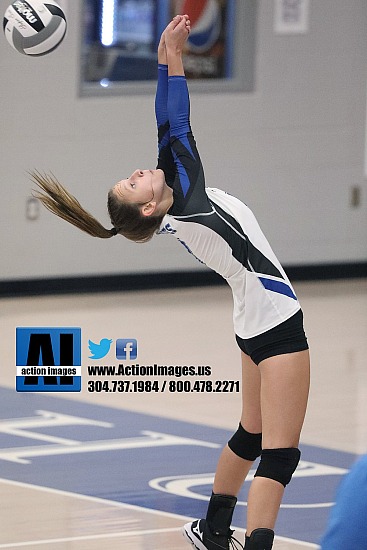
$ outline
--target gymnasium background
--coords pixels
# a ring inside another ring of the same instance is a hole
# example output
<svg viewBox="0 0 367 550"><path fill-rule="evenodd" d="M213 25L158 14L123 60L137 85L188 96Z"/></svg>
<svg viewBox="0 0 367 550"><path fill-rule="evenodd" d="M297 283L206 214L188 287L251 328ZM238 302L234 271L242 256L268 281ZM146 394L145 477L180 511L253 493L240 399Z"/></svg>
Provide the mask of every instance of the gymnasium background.
<svg viewBox="0 0 367 550"><path fill-rule="evenodd" d="M191 93L192 125L205 168L208 186L221 187L245 201L255 212L276 253L285 266L335 266L336 273L341 264L366 271L367 247L365 149L367 58L367 3L363 0L310 0L307 32L297 34L279 34L274 31L275 3L271 0L249 0L256 7L254 66L254 88L252 92ZM30 59L12 50L3 37L0 41L1 97L0 108L1 202L0 283L2 289L9 289L9 283L40 279L158 273L181 270L191 272L204 269L172 239L163 236L146 245L135 245L121 238L105 241L90 238L41 209L37 220L27 219L27 206L32 186L27 177L28 169L52 171L77 197L83 205L109 227L106 205L107 190L118 180L129 175L134 169L155 167L156 157L156 135L153 94L132 93L120 96L84 97L80 95L82 0L64 1L68 22L67 38L56 51L45 57ZM9 0L1 0L0 7L4 12ZM355 186L361 199L355 204Z"/></svg>

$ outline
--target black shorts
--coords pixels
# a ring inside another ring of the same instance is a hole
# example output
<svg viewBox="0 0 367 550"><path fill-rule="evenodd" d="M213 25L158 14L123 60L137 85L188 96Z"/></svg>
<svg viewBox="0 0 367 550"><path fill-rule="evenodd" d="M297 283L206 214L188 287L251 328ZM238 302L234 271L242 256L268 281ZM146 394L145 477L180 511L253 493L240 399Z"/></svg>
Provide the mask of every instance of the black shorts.
<svg viewBox="0 0 367 550"><path fill-rule="evenodd" d="M277 326L257 336L247 339L242 339L236 335L236 340L240 348L246 355L250 356L253 362L258 365L263 360L273 356L301 351L309 349L303 325L303 315L302 310L300 310L290 318Z"/></svg>

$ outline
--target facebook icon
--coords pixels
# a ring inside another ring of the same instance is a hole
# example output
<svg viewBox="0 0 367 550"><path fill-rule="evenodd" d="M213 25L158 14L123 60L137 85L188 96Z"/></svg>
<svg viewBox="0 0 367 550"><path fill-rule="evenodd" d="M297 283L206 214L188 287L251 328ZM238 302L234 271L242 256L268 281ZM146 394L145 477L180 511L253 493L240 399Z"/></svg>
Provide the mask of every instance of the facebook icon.
<svg viewBox="0 0 367 550"><path fill-rule="evenodd" d="M116 339L116 358L119 360L135 360L137 357L137 340L132 338L130 339Z"/></svg>

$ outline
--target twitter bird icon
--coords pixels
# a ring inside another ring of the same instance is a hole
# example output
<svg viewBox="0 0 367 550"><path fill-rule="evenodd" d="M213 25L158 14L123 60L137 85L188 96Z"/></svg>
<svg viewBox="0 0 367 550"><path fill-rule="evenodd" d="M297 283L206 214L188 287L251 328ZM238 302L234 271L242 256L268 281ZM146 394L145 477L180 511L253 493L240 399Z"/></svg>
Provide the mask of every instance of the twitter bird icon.
<svg viewBox="0 0 367 550"><path fill-rule="evenodd" d="M95 343L90 340L88 342L88 346L90 351L92 355L88 358L95 359L100 359L106 356L110 349L111 344L113 340L112 339L102 338L99 344Z"/></svg>

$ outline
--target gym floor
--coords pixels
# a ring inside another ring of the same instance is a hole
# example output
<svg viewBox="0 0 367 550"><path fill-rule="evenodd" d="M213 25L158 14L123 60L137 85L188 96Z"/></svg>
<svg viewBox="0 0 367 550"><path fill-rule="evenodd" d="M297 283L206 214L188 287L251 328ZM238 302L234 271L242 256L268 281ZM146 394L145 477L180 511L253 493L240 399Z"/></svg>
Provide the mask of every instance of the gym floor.
<svg viewBox="0 0 367 550"><path fill-rule="evenodd" d="M1 517L0 548L96 550L101 548L134 550L167 548L174 550L189 549L179 530L185 522L204 515L220 448L237 426L242 402L236 384L240 377L240 357L232 332L232 306L230 290L224 287L0 299L2 333L0 405ZM367 353L367 279L343 281L303 282L294 285L304 310L306 330L311 349L312 377L309 407L302 436L302 461L286 493L277 525L274 550L297 550L317 548L340 480L358 455L367 452L367 378L365 366ZM66 393L20 393L15 391L15 327L82 327L82 391ZM114 344L117 339L137 340L138 358L125 364L211 366L211 375L205 380L233 382L220 391L192 391L195 377L130 376L130 391L106 391L98 384L90 391L89 380L108 381L110 390L113 377L88 375L88 365L119 365ZM247 481L233 519L237 538L244 539ZM103 337L114 341L107 356L99 361L90 358L87 341L99 342ZM153 378L159 385L159 392L152 389Z"/></svg>

